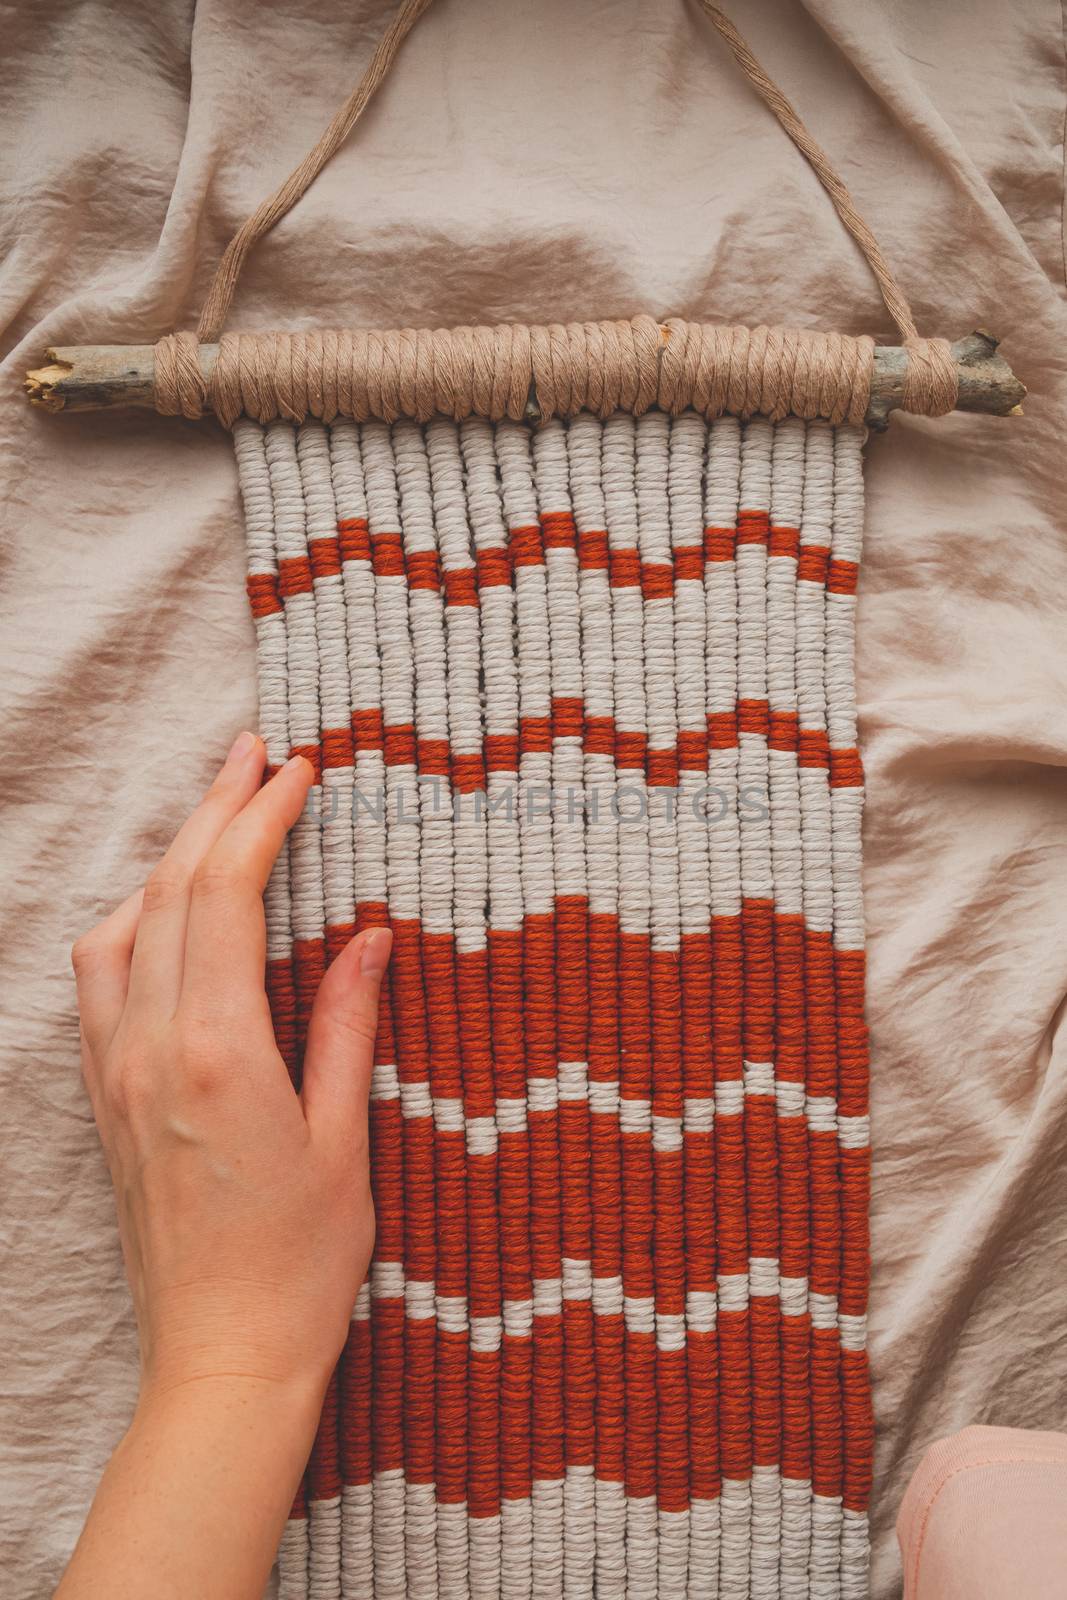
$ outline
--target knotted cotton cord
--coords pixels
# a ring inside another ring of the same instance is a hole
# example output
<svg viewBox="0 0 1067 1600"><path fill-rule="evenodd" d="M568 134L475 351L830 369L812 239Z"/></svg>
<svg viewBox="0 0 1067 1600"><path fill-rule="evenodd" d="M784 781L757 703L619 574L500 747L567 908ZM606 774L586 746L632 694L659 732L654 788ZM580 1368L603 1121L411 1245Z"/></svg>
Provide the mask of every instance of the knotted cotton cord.
<svg viewBox="0 0 1067 1600"><path fill-rule="evenodd" d="M267 984L280 1052L296 1078L321 973L356 930L388 921L395 932L369 1094L376 1250L279 1556L279 1593L288 1600L531 1600L866 1596L872 1428L866 1354L869 1144L861 867L862 767L856 741L853 633L863 525L862 428L649 409L643 415L578 413L533 430L511 420L236 422L233 431L246 514L248 591L257 632L262 729L272 766L298 750L313 762L317 782L266 890ZM540 341L552 372L573 331L554 329ZM669 341L702 374L697 338Z"/></svg>

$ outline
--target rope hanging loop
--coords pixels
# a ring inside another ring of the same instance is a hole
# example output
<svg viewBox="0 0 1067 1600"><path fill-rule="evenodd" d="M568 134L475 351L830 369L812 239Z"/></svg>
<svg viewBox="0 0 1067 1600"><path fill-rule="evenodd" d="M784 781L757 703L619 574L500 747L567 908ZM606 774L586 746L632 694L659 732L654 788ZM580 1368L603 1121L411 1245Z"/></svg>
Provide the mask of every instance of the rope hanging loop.
<svg viewBox="0 0 1067 1600"><path fill-rule="evenodd" d="M403 0L362 78L309 153L271 196L261 203L229 242L212 282L195 337L181 332L161 341L155 352L159 410L188 417L201 415L209 393L195 345L221 341L211 385L213 410L229 424L242 412L258 418L349 415L425 417L436 410L448 415L525 415L531 398L539 414L567 416L585 408L605 416L608 404L639 413L654 403L670 411L689 404L708 414L825 416L834 422L864 414L858 399L874 348L870 341L781 329L715 329L674 319L660 330L649 316L626 322L395 331L220 337L247 253L295 205L346 139L387 75L406 36L433 0ZM948 340L920 337L910 306L875 237L831 162L721 7L701 0L701 6L759 95L814 171L870 268L909 355L903 409L938 416L956 407L958 379Z"/></svg>

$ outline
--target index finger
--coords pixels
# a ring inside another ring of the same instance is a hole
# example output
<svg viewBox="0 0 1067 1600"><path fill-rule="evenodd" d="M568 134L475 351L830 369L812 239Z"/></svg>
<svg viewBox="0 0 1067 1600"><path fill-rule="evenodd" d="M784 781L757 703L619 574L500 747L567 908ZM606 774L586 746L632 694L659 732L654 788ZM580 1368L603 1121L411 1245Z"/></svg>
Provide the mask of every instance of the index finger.
<svg viewBox="0 0 1067 1600"><path fill-rule="evenodd" d="M191 881L194 871L234 818L258 790L265 759L263 742L246 732L239 737L204 798L184 823L147 882L130 965L128 993L130 1007L144 1015L172 1014L180 996Z"/></svg>
<svg viewBox="0 0 1067 1600"><path fill-rule="evenodd" d="M232 1019L235 1009L264 998L265 928L262 894L287 834L302 812L314 775L312 766L302 755L291 758L244 807L205 856L194 873L187 929L182 999L201 1015L226 1012Z"/></svg>

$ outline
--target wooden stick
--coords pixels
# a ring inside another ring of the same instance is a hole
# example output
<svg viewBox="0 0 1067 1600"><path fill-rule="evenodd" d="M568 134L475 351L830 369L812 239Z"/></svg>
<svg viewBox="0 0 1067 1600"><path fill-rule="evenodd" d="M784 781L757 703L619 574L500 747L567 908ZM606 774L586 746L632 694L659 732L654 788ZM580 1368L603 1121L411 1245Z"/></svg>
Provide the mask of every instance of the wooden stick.
<svg viewBox="0 0 1067 1600"><path fill-rule="evenodd" d="M57 347L46 351L48 365L27 372L24 386L31 404L49 412L102 410L114 407L154 408L154 350L152 345ZM952 352L960 379L957 410L999 416L1021 414L1021 403L1027 391L997 350L997 340L987 332L977 331L953 343ZM876 347L867 424L880 432L887 426L889 413L901 406L908 355L904 347L882 346ZM206 380L210 380L219 346L210 344L200 347L200 362ZM536 400L531 396L530 415L537 416Z"/></svg>
<svg viewBox="0 0 1067 1600"><path fill-rule="evenodd" d="M952 342L951 351L957 370L959 389L955 410L997 416L1020 415L1027 390L997 351L999 340L983 329ZM887 428L889 413L901 406L908 355L904 347L878 346L875 352L870 401L866 416L867 425L878 432Z"/></svg>

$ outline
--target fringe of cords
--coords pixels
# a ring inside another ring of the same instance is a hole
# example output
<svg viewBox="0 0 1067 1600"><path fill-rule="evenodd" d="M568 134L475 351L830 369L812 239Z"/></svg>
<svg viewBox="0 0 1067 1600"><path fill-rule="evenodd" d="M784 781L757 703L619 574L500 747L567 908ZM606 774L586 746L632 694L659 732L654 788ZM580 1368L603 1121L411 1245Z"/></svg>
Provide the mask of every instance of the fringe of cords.
<svg viewBox="0 0 1067 1600"><path fill-rule="evenodd" d="M860 850L862 779L855 729L852 632L863 513L860 429L792 418L776 423L653 413L522 426L510 421L236 423L264 735L274 764L300 749L315 761L320 779L267 890L268 980L280 1046L296 1081L311 1003L325 965L358 927L390 920L396 944L380 1018L371 1106L377 1248L280 1556L281 1594L402 1600L645 1600L866 1595L872 1427L866 1359L868 1141Z"/></svg>

